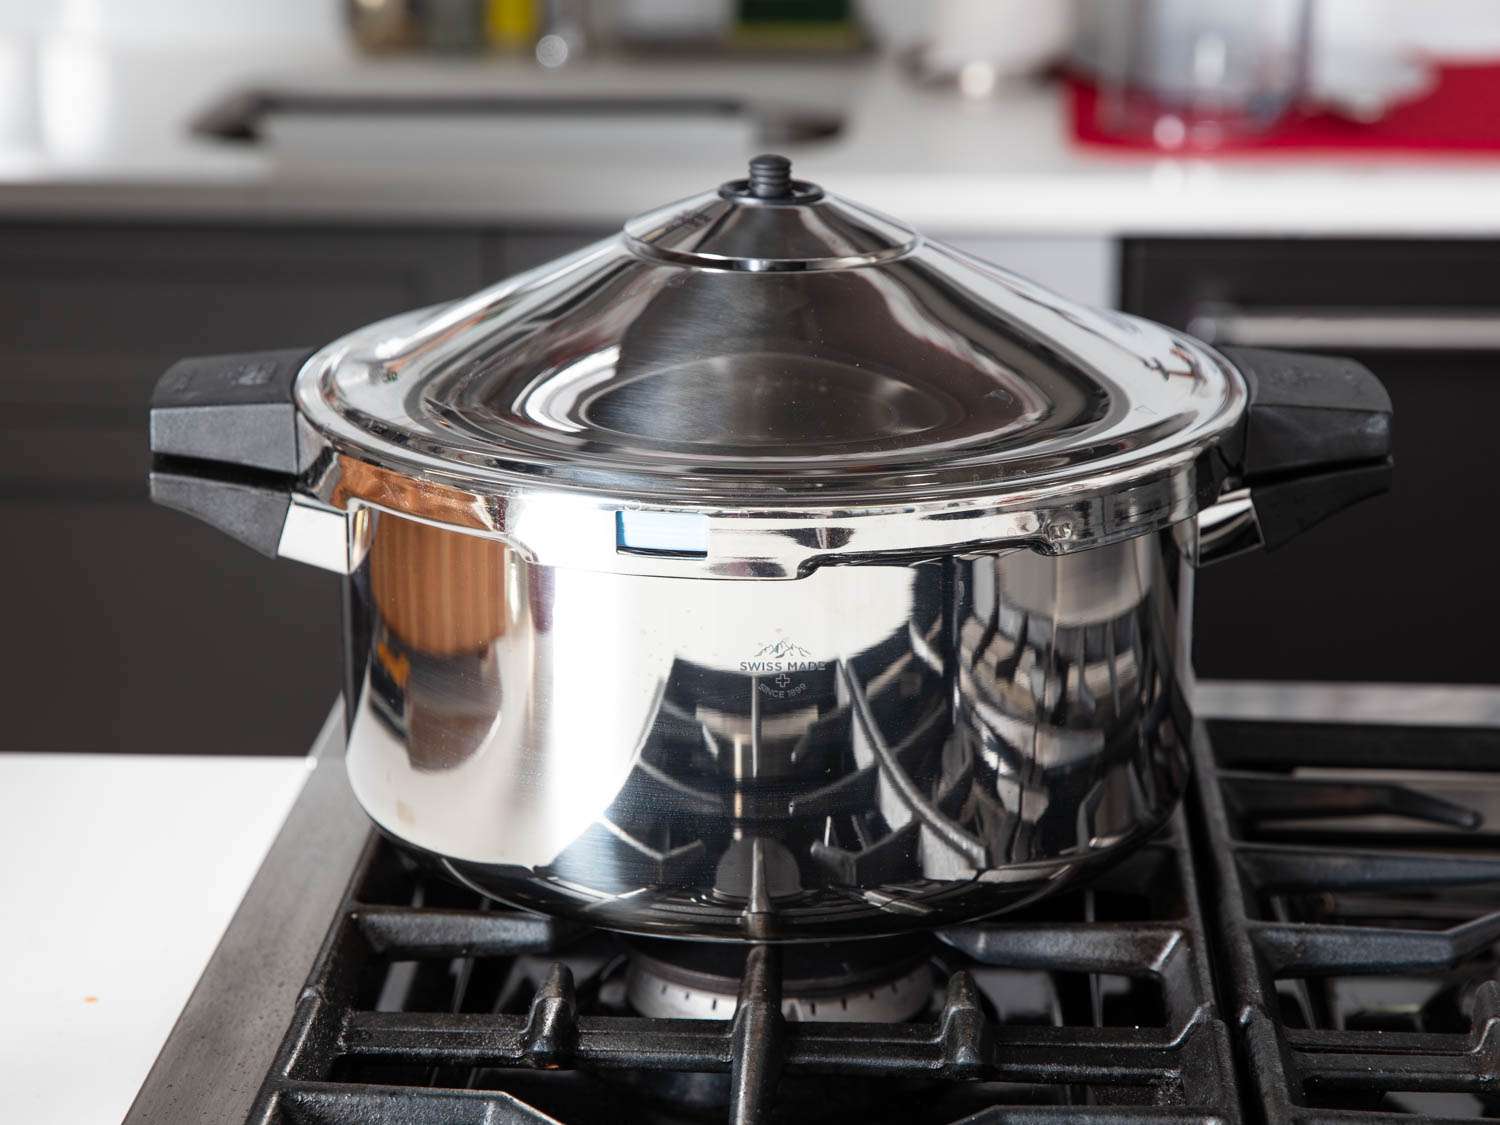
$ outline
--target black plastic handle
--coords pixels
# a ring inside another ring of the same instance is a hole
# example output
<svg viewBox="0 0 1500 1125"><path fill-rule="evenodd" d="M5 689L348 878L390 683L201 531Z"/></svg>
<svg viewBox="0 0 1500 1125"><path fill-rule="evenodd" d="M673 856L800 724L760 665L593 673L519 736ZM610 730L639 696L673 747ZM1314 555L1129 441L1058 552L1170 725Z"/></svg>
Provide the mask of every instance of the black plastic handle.
<svg viewBox="0 0 1500 1125"><path fill-rule="evenodd" d="M196 517L265 555L275 558L297 478L311 466L320 449L299 423L291 391L297 375L312 353L310 348L189 358L174 364L158 381L150 405L150 441L154 459L149 492L154 502Z"/></svg>
<svg viewBox="0 0 1500 1125"><path fill-rule="evenodd" d="M151 450L156 455L193 458L296 476L308 467L312 453L300 439L292 391L296 376L313 352L307 348L189 358L175 363L158 381L151 403Z"/></svg>
<svg viewBox="0 0 1500 1125"><path fill-rule="evenodd" d="M1239 486L1248 487L1264 546L1269 550L1354 503L1389 490L1393 462L1391 454L1392 409L1388 393L1373 372L1351 359L1247 348L1224 348L1223 353L1246 379L1250 402L1238 429L1219 445L1227 476Z"/></svg>
<svg viewBox="0 0 1500 1125"><path fill-rule="evenodd" d="M158 463L149 474L149 496L154 503L193 517L267 557L278 558L282 534L292 502L291 487L270 482L239 478L226 474L185 472L170 463Z"/></svg>

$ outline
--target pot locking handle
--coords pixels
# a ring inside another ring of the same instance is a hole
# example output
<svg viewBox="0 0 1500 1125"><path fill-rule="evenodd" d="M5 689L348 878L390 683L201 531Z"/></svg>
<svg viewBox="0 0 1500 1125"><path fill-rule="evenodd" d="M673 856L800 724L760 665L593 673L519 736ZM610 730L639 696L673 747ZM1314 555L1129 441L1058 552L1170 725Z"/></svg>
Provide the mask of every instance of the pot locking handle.
<svg viewBox="0 0 1500 1125"><path fill-rule="evenodd" d="M1350 359L1250 348L1223 348L1222 353L1246 380L1249 402L1239 425L1217 447L1229 490L1200 513L1200 565L1230 557L1257 546L1272 550L1329 516L1367 498L1388 491L1392 472L1390 399L1383 385L1366 367Z"/></svg>
<svg viewBox="0 0 1500 1125"><path fill-rule="evenodd" d="M150 408L150 443L154 459L149 483L152 502L187 513L268 556L292 558L341 573L349 572L345 513L322 505L299 492L297 485L323 452L323 442L300 421L292 393L296 377L314 351L305 349L188 358L175 363L157 382Z"/></svg>

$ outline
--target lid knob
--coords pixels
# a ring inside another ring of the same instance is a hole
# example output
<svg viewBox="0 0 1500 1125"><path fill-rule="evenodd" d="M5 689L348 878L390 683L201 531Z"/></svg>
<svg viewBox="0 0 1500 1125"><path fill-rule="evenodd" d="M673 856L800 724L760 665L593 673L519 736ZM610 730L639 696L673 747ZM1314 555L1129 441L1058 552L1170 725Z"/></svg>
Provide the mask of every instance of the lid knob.
<svg viewBox="0 0 1500 1125"><path fill-rule="evenodd" d="M749 163L748 184L752 195L761 199L774 199L789 198L793 193L791 174L791 161L786 157L775 154L764 154L753 157Z"/></svg>

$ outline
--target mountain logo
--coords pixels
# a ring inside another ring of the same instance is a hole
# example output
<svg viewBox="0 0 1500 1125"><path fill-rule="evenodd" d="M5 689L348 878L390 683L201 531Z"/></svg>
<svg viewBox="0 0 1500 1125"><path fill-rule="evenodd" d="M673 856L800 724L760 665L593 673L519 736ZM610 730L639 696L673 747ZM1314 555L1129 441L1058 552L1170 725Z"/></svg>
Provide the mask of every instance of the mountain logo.
<svg viewBox="0 0 1500 1125"><path fill-rule="evenodd" d="M783 660L788 658L805 660L811 656L810 652L790 639L784 638L780 638L767 644L754 654L755 659Z"/></svg>

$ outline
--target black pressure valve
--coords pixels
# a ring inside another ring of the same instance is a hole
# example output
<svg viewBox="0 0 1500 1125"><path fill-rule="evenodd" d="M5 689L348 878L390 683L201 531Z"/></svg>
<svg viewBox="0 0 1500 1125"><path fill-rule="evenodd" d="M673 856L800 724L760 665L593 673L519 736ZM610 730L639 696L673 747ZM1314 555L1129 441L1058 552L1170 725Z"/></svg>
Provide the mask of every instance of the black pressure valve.
<svg viewBox="0 0 1500 1125"><path fill-rule="evenodd" d="M782 199L792 196L791 161L784 156L773 154L763 154L750 159L748 185L751 194L760 199Z"/></svg>
<svg viewBox="0 0 1500 1125"><path fill-rule="evenodd" d="M771 204L798 204L816 202L824 195L818 185L793 179L791 160L778 154L760 154L749 161L748 176L744 179L731 181L720 187L720 194L727 198Z"/></svg>

